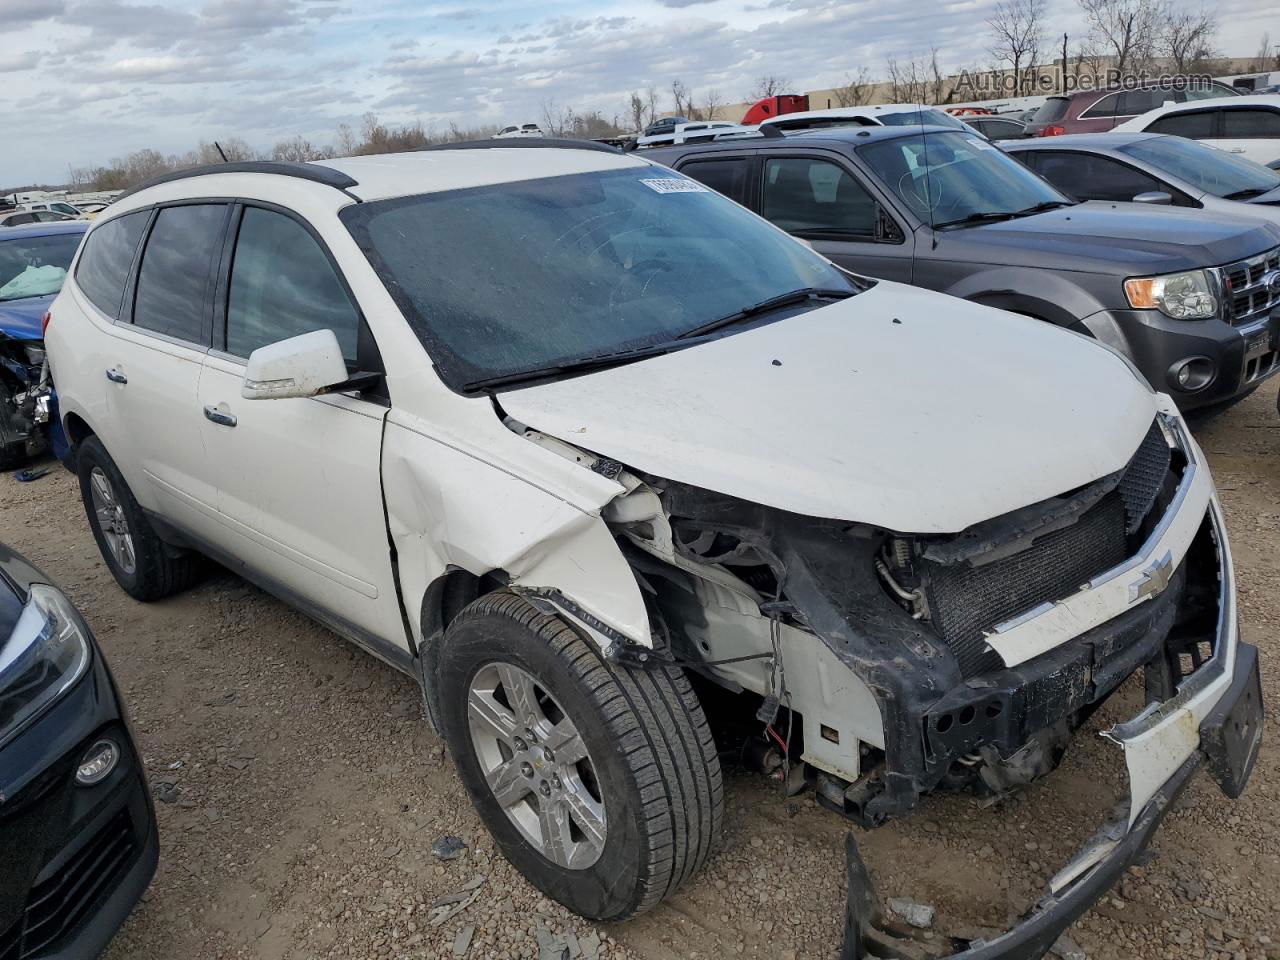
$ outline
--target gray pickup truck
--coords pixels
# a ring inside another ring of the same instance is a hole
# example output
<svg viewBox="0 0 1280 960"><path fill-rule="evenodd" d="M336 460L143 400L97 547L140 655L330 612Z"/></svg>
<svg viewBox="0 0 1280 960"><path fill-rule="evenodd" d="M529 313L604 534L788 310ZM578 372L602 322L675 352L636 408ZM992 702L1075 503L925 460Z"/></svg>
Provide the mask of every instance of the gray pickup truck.
<svg viewBox="0 0 1280 960"><path fill-rule="evenodd" d="M918 285L1090 334L1129 357L1155 389L1169 393L1183 411L1220 409L1240 399L1280 369L1280 227L1259 221L1145 205L1074 201L978 135L940 127L846 127L644 151L646 157L664 163L747 206L852 272ZM1245 285L1250 296L1236 296Z"/></svg>

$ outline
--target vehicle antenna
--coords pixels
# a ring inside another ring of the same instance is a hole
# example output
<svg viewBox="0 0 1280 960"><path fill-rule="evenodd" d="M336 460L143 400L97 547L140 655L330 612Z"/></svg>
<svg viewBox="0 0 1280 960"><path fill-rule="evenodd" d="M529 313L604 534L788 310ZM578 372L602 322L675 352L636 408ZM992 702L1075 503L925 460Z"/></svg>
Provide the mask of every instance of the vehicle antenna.
<svg viewBox="0 0 1280 960"><path fill-rule="evenodd" d="M931 240L931 250L936 250L937 242L937 231L934 226L934 213L932 200L930 170L928 155L927 135L924 130L924 109L922 108L918 113L919 124L921 129L922 153L925 175L925 188L926 192L925 203L929 213Z"/></svg>
<svg viewBox="0 0 1280 960"><path fill-rule="evenodd" d="M213 144L217 150L223 162L225 163L229 162L227 157L225 153L218 142L214 140Z"/></svg>

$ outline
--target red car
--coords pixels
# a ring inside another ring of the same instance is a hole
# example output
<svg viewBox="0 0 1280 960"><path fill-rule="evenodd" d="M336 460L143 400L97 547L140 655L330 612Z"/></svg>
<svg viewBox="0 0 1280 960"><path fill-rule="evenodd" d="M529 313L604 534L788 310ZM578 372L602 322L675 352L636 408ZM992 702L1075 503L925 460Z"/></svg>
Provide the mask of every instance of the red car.
<svg viewBox="0 0 1280 960"><path fill-rule="evenodd" d="M1151 83L1135 89L1118 88L1082 91L1048 97L1027 124L1026 135L1032 137L1108 131L1120 123L1161 106L1168 101L1181 102L1234 95L1239 93L1231 87L1216 81L1180 82Z"/></svg>

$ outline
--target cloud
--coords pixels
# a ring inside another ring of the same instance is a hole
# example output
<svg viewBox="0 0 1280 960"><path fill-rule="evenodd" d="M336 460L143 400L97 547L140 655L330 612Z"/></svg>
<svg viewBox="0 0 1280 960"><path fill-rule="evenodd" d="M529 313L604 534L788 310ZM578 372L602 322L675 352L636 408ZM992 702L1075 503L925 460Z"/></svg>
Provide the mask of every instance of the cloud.
<svg viewBox="0 0 1280 960"><path fill-rule="evenodd" d="M16 55L0 58L0 73L16 72L31 69L41 64L42 60L41 54L33 50Z"/></svg>
<svg viewBox="0 0 1280 960"><path fill-rule="evenodd" d="M6 0L0 6L0 27L11 29L28 25L60 15L65 11L65 0Z"/></svg>

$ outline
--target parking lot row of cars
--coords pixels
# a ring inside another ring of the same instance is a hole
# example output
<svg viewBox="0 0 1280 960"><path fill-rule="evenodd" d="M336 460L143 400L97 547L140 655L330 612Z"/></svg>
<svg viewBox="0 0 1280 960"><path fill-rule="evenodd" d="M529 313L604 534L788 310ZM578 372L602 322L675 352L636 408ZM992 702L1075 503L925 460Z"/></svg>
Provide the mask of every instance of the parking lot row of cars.
<svg viewBox="0 0 1280 960"><path fill-rule="evenodd" d="M1243 790L1259 748L1261 709L1256 651L1238 636L1230 551L1208 468L1181 412L1207 414L1236 402L1280 370L1280 175L1232 157L1213 182L1183 180L1180 203L1086 200L1055 185L1055 169L1094 162L1090 150L1015 159L956 119L919 109L877 109L872 124L793 115L761 134L629 152L585 142L519 136L374 158L226 164L171 173L119 198L97 222L0 230L0 437L15 460L47 440L78 475L88 523L111 575L130 596L149 602L185 589L212 556L416 679L476 808L504 854L540 890L587 918L618 921L654 907L697 872L718 839L725 813L716 732L745 729L759 766L868 829L911 812L925 793L956 788L999 797L1051 772L1082 722L1134 672L1144 673L1147 709L1110 733L1129 771L1128 822L1104 828L1015 929L961 952L972 957L1040 956L1140 853L1173 799L1203 764L1229 797ZM24 753L26 780L52 784L130 837L127 853L96 828L19 837L28 858L0 894L0 959L23 958L88 937L86 916L115 923L153 859L142 777L109 709L98 724L66 733L67 750ZM12 580L14 622L0 651L0 692L34 690L44 699L0 731L0 750L83 689L88 647L45 578L26 572ZM75 888L97 891L56 927L42 926L43 889L75 863ZM857 945L881 917L854 849L848 937ZM1144 162L1201 145L1165 136L1136 136ZM74 779L106 765L121 772L110 796ZM18 785L3 804L37 796Z"/></svg>

